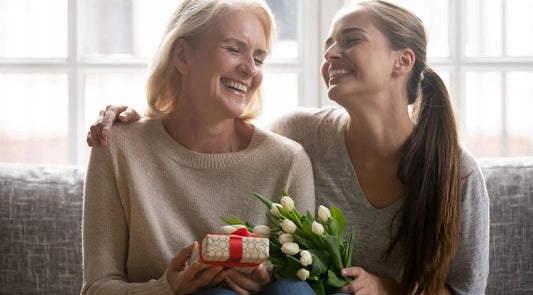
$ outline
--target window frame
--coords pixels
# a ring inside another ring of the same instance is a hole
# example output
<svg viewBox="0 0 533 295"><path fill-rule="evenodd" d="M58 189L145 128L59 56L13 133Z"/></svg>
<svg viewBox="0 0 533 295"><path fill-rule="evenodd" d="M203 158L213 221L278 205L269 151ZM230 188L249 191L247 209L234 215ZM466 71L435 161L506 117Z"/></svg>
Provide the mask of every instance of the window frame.
<svg viewBox="0 0 533 295"><path fill-rule="evenodd" d="M62 58L0 59L0 71L11 73L37 73L41 72L64 73L68 78L68 165L86 165L87 146L85 140L87 132L85 124L85 75L94 72L105 73L146 73L148 59L134 58L126 60L102 59L82 59L81 25L84 15L83 0L66 0L68 16L68 57ZM327 37L330 23L337 10L344 6L344 0L296 0L298 7L297 39L298 43L298 58L293 60L270 59L264 69L269 75L286 72L298 74L298 106L321 107L336 104L329 99L320 73L323 51L323 41ZM506 97L505 88L507 72L514 71L533 72L533 57L492 57L474 58L466 56L466 32L463 28L466 20L466 2L459 0L449 0L449 56L441 58L429 58L428 62L432 67L449 72L450 93L459 118L466 118L465 101L466 86L465 81L466 73L472 71L486 72L491 71L501 72L503 76L502 83L502 114L500 139L503 144L500 156L507 156ZM460 134L465 135L465 121L459 119ZM504 23L506 16L505 9L500 9Z"/></svg>

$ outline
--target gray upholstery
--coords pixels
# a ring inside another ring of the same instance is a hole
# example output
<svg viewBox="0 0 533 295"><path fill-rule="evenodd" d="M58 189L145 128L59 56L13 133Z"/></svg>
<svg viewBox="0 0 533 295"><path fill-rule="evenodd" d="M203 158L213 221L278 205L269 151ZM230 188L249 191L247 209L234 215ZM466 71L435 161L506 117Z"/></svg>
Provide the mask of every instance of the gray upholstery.
<svg viewBox="0 0 533 295"><path fill-rule="evenodd" d="M533 157L526 158L494 159L485 159L479 160L485 177L490 200L490 216L491 220L490 233L490 270L487 294L533 294Z"/></svg>
<svg viewBox="0 0 533 295"><path fill-rule="evenodd" d="M82 201L84 169L64 166L29 166L4 164L0 163L0 294L79 294L82 282L81 231ZM486 178L491 204L490 273L487 294L533 294L533 157L525 158L495 159L481 159L480 163Z"/></svg>
<svg viewBox="0 0 533 295"><path fill-rule="evenodd" d="M20 166L0 164L0 263L0 294L79 294L82 282L81 229L82 201L84 174L83 170L72 167L30 166Z"/></svg>

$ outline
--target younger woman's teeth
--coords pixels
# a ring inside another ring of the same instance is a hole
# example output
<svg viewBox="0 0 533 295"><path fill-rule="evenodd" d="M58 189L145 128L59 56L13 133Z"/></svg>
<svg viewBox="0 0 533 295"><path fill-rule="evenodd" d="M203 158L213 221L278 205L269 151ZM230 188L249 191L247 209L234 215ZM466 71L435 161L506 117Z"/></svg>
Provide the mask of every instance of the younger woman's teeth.
<svg viewBox="0 0 533 295"><path fill-rule="evenodd" d="M333 78L338 76L347 75L352 73L353 72L345 69L335 69L337 70L332 70L330 73L330 78Z"/></svg>
<svg viewBox="0 0 533 295"><path fill-rule="evenodd" d="M231 81L226 81L228 82L224 82L224 85L231 88L235 89L244 93L246 92L248 87L242 84Z"/></svg>

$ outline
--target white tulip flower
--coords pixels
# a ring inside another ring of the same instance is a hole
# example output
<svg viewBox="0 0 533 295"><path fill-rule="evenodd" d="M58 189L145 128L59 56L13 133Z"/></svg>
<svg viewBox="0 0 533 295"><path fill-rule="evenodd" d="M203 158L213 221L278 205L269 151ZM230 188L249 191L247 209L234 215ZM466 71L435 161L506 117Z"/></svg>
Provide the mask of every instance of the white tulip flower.
<svg viewBox="0 0 533 295"><path fill-rule="evenodd" d="M271 228L265 225L258 225L253 228L253 232L252 233L262 238L269 238L271 233Z"/></svg>
<svg viewBox="0 0 533 295"><path fill-rule="evenodd" d="M324 231L324 226L316 221L312 223L312 232L319 236L323 235Z"/></svg>
<svg viewBox="0 0 533 295"><path fill-rule="evenodd" d="M294 241L293 237L291 233L282 233L279 237L279 241L281 244L290 243Z"/></svg>
<svg viewBox="0 0 533 295"><path fill-rule="evenodd" d="M310 274L309 271L303 268L297 271L297 275L300 280L304 281L308 278Z"/></svg>
<svg viewBox="0 0 533 295"><path fill-rule="evenodd" d="M300 252L300 262L303 266L307 266L312 264L313 261L311 253L307 250L304 250Z"/></svg>
<svg viewBox="0 0 533 295"><path fill-rule="evenodd" d="M284 254L290 255L294 255L298 253L299 251L299 247L297 243L286 243L282 245L281 250Z"/></svg>
<svg viewBox="0 0 533 295"><path fill-rule="evenodd" d="M222 226L220 230L221 233L227 235L231 234L237 230L241 228L245 228L245 226L243 225L225 225L227 226Z"/></svg>
<svg viewBox="0 0 533 295"><path fill-rule="evenodd" d="M278 207L282 207L281 204L277 203L273 203L270 209L271 214L278 218L281 217L281 214L278 208Z"/></svg>
<svg viewBox="0 0 533 295"><path fill-rule="evenodd" d="M283 208L284 209L288 212L292 212L294 209L294 202L291 198L287 196L283 196L281 199L281 204Z"/></svg>
<svg viewBox="0 0 533 295"><path fill-rule="evenodd" d="M327 223L328 219L331 218L331 214L328 208L322 205L320 205L318 211L319 220L323 223Z"/></svg>
<svg viewBox="0 0 533 295"><path fill-rule="evenodd" d="M291 234L295 232L297 227L295 223L288 219L284 219L282 223L282 227L283 231L287 233L291 233Z"/></svg>

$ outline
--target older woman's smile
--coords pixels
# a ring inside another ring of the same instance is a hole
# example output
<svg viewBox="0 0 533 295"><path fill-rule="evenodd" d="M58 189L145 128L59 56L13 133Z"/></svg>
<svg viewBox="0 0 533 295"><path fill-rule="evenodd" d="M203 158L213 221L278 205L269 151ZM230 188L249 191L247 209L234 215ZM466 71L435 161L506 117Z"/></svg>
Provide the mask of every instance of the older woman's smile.
<svg viewBox="0 0 533 295"><path fill-rule="evenodd" d="M226 87L234 89L243 93L246 93L248 89L248 86L244 84L239 82L226 80L222 80L222 82Z"/></svg>

